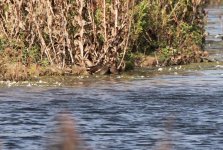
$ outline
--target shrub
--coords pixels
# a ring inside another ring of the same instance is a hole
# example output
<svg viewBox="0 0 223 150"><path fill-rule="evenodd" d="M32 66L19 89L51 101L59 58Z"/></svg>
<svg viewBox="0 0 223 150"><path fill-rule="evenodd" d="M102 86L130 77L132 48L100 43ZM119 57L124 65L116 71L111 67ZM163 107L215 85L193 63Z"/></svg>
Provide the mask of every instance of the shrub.
<svg viewBox="0 0 223 150"><path fill-rule="evenodd" d="M41 0L37 1L13 0L10 1L6 0L0 2L0 48L4 49L8 48L12 49L16 52L22 52L22 59L16 61L21 61L23 64L28 65L34 63L56 66L63 68L76 66L87 69L92 74L106 66L108 72L115 69L120 70L125 67L125 54L141 52L145 54L157 53L160 58L169 59L173 57L194 51L194 47L198 49L202 48L204 27L204 20L205 14L203 10L205 2L192 0L164 0L160 1L148 0L103 0L99 1L89 0L70 0L66 1L60 0Z"/></svg>

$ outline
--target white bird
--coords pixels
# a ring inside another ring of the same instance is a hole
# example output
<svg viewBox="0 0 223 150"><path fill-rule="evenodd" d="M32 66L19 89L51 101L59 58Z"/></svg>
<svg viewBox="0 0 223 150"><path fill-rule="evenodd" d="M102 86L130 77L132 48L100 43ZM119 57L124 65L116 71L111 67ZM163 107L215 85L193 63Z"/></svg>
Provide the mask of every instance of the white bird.
<svg viewBox="0 0 223 150"><path fill-rule="evenodd" d="M222 39L223 41L223 34L219 34L215 35L215 38Z"/></svg>

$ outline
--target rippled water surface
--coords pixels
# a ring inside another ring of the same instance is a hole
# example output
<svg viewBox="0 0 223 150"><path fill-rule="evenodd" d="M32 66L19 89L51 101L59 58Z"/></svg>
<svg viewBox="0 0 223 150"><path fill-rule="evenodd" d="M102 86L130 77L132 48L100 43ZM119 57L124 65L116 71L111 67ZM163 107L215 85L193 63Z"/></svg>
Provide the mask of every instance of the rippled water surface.
<svg viewBox="0 0 223 150"><path fill-rule="evenodd" d="M55 117L61 112L70 112L75 119L80 133L89 148L95 150L141 150L156 149L163 141L167 141L172 145L172 149L181 150L189 150L187 149L199 150L222 149L223 145L223 72L223 66L220 65L206 70L188 72L183 75L178 74L155 76L157 77L134 78L126 80L119 79L95 81L90 81L86 83L79 83L74 86L54 87L40 87L31 85L19 87L2 87L0 90L0 139L2 143L2 149L7 150L11 149L16 150L36 150L43 149L49 142L48 138L52 133L56 124ZM215 28L208 25L207 30L215 34ZM216 12L221 12L221 9L215 9ZM212 19L215 17L212 9Z"/></svg>
<svg viewBox="0 0 223 150"><path fill-rule="evenodd" d="M85 86L62 88L40 88L36 87L28 88L9 88L1 89L0 96L0 125L1 137L5 149L40 149L46 141L47 135L55 123L55 117L59 112L66 111L70 111L77 121L79 130L82 134L87 144L93 149L144 149L153 148L166 137L168 118L172 117L171 129L169 130L170 138L175 149L221 149L223 144L223 89L221 88L223 84L223 70L218 69L202 71L195 75L177 76L179 75L154 77L149 79L139 79L121 82L109 81L103 81Z"/></svg>

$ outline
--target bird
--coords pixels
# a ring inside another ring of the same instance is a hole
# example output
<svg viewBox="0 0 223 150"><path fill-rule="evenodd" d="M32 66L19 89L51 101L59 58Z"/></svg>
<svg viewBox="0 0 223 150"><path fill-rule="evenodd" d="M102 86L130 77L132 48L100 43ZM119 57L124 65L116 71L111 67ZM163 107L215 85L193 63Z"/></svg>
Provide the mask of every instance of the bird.
<svg viewBox="0 0 223 150"><path fill-rule="evenodd" d="M216 37L215 38L223 40L223 34L218 34L214 36Z"/></svg>

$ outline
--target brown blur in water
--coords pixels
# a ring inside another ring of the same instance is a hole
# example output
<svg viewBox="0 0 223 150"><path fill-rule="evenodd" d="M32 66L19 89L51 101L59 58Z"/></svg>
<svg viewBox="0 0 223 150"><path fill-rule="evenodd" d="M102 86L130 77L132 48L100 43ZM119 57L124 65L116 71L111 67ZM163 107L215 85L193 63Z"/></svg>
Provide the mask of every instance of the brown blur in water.
<svg viewBox="0 0 223 150"><path fill-rule="evenodd" d="M58 119L59 126L58 127L58 131L57 135L53 135L58 139L57 143L51 145L46 149L53 150L83 150L83 142L81 142L79 134L77 133L77 129L75 123L75 122L70 115L66 114L63 114L59 116Z"/></svg>
<svg viewBox="0 0 223 150"><path fill-rule="evenodd" d="M68 114L63 114L58 117L59 128L58 126L58 135L55 137L59 138L59 142L58 140L57 143L51 145L46 149L49 150L83 150L90 149L85 147L84 146L84 142L80 139L81 135L77 132L77 130L74 119ZM157 150L173 150L172 143L173 145L172 140L170 132L172 129L173 124L174 122L174 118L167 118L165 121L165 129L166 131L160 140L157 141L155 147L152 149Z"/></svg>
<svg viewBox="0 0 223 150"><path fill-rule="evenodd" d="M171 136L171 133L170 133L172 130L175 119L174 115L171 117L167 117L165 120L165 132L161 139L156 142L155 150L172 150L173 148L173 140Z"/></svg>

